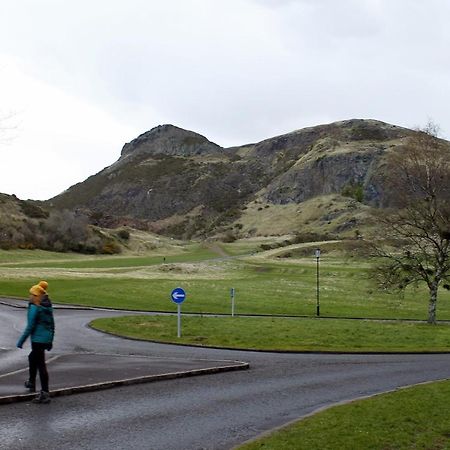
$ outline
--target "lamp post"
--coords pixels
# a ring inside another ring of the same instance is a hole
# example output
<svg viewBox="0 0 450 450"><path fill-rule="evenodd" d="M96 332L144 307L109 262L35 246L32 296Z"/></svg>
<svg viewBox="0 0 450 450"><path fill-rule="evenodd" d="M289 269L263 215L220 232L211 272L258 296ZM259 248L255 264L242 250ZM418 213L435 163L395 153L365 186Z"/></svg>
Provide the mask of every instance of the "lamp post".
<svg viewBox="0 0 450 450"><path fill-rule="evenodd" d="M316 265L316 314L318 318L320 315L320 310L319 291L319 268L320 252L320 248L315 249Z"/></svg>

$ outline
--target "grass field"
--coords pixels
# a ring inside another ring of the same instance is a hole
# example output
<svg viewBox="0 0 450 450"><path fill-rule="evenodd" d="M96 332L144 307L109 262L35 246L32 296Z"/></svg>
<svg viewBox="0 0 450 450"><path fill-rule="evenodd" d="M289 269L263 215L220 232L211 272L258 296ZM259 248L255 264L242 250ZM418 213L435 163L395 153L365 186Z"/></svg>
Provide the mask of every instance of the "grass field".
<svg viewBox="0 0 450 450"><path fill-rule="evenodd" d="M30 261L29 253L10 252L12 262L5 262L5 252L0 253L0 295L20 297L27 297L28 288L40 279L47 279L50 283L50 294L54 301L68 303L125 309L160 311L175 310L175 306L170 300L170 291L179 285L187 291L187 299L183 306L184 312L215 313L229 313L231 309L230 302L230 288L236 288L236 314L266 314L303 316L314 316L316 312L316 269L314 257L292 260L278 260L271 251L222 261L209 248L193 247L169 258L179 258L179 263L167 258L166 263L161 264L161 255L147 255L140 257L100 257L80 260L78 255L65 255L66 261L54 261L60 254L46 255L39 251L40 262ZM427 292L424 288L408 291L403 297L378 291L371 281L371 274L367 260L350 259L331 256L322 258L320 269L320 316L404 319L414 319L425 320L427 316ZM450 320L450 295L448 291L440 290L438 304L438 320ZM232 252L249 251L248 247L236 247Z"/></svg>
<svg viewBox="0 0 450 450"><path fill-rule="evenodd" d="M182 337L177 339L177 318L173 316L138 316L97 319L91 323L94 328L123 336L162 342L245 349L293 351L369 352L450 352L450 324L439 325L432 327L424 323L363 321L359 320L290 318L208 317L182 317Z"/></svg>
<svg viewBox="0 0 450 450"><path fill-rule="evenodd" d="M310 450L353 450L357 449L372 450L437 450L450 449L450 418L448 412L448 406L450 402L450 381L444 381L409 388L340 406L334 407L298 422L267 437L240 447L241 450L279 450L283 449Z"/></svg>
<svg viewBox="0 0 450 450"><path fill-rule="evenodd" d="M149 266L163 263L186 262L207 260L217 257L217 254L212 251L208 248L196 245L181 247L178 251L171 249L167 251L159 250L148 256L90 256L75 254L64 254L52 252L34 251L20 251L12 252L0 251L0 267L11 268L17 267L26 268L94 268L136 267ZM13 254L12 258L8 253Z"/></svg>

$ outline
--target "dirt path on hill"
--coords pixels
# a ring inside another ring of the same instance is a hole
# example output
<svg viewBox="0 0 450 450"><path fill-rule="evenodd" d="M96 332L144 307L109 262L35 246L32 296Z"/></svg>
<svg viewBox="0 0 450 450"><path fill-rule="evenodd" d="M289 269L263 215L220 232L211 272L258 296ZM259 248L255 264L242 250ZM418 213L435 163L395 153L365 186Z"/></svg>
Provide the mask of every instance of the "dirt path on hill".
<svg viewBox="0 0 450 450"><path fill-rule="evenodd" d="M225 252L217 243L209 243L211 244L206 244L206 247L210 250L215 253L219 256L222 257L226 257L231 256Z"/></svg>

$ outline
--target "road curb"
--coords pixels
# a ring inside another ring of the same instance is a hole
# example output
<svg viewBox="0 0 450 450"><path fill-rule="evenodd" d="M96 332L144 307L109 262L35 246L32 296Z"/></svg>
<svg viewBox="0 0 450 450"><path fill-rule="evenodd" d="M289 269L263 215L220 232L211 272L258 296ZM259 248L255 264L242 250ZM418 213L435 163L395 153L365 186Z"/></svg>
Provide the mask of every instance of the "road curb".
<svg viewBox="0 0 450 450"><path fill-rule="evenodd" d="M433 355L450 354L450 350L446 351L400 351L358 351L352 352L341 350L343 351L311 350L287 350L265 349L255 349L235 347L230 347L210 346L202 344L186 343L181 343L166 341L162 341L142 338L126 336L103 330L92 325L92 321L85 326L97 332L102 333L122 339L143 342L147 342L156 344L198 348L216 350L222 350L242 352L264 353L281 354L298 354L351 355Z"/></svg>
<svg viewBox="0 0 450 450"><path fill-rule="evenodd" d="M441 382L450 381L450 378L443 378L434 380L416 383L399 387L382 392L361 396L354 398L340 401L314 409L313 411L276 427L263 432L254 437L232 447L230 450L240 450L243 446L251 444L262 439L267 438L274 434L300 422L306 419L314 416L333 408L350 404L355 403L383 395L397 392L418 386Z"/></svg>
<svg viewBox="0 0 450 450"><path fill-rule="evenodd" d="M253 313L247 313L241 314L237 313L234 317L244 317L278 318L301 319L330 320L374 321L375 322L406 322L427 323L427 319L401 318L391 318L367 317L331 316L301 315ZM177 314L172 310L151 310L129 309L119 309L110 307L90 306L72 303L63 304L65 303L52 302L54 308L59 309L87 310L110 311L121 313L127 313L173 315ZM206 317L232 317L232 313L214 313L206 312L184 311L183 315ZM0 304L17 308L22 308L27 306L14 305L5 301L0 300ZM450 319L437 320L437 324L441 323L445 324L450 323ZM25 298L11 297L14 300L21 300L28 301Z"/></svg>
<svg viewBox="0 0 450 450"><path fill-rule="evenodd" d="M58 303L56 304L52 304L53 309L75 310L92 310L96 308L94 308L86 306L82 306L74 305L76 306L59 304ZM27 309L28 305L28 304L19 305L10 303L2 300L0 300L0 304L3 305L18 309ZM27 301L26 299L13 299L16 300L22 300Z"/></svg>
<svg viewBox="0 0 450 450"><path fill-rule="evenodd" d="M173 372L155 375L150 375L138 377L91 384L66 388L55 389L50 391L51 398L75 394L79 393L90 392L124 386L153 382L191 377L196 376L243 370L248 370L250 367L249 363L241 362L237 362L231 365L214 367L203 369L196 369L188 371L178 372ZM24 394L0 397L0 404L7 404L31 400L36 397L36 393Z"/></svg>

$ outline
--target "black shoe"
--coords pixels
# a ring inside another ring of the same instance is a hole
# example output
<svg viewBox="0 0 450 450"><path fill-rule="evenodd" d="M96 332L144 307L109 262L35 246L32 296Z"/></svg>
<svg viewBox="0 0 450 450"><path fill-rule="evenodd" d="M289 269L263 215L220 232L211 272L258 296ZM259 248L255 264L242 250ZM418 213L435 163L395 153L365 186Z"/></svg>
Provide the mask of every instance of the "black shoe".
<svg viewBox="0 0 450 450"><path fill-rule="evenodd" d="M32 403L40 403L45 404L50 403L51 400L50 399L49 393L44 391L40 391L40 392L32 401Z"/></svg>
<svg viewBox="0 0 450 450"><path fill-rule="evenodd" d="M30 382L28 379L26 382L25 380L24 387L28 389L30 393L32 393L36 392L35 384Z"/></svg>

